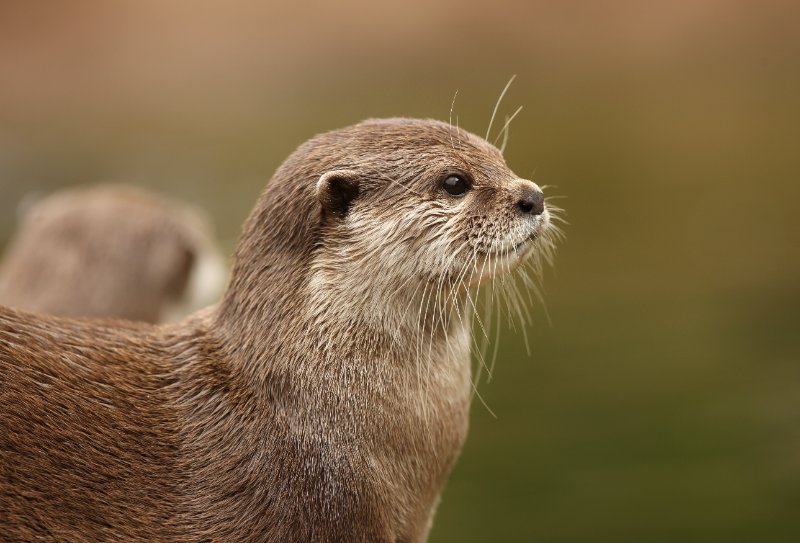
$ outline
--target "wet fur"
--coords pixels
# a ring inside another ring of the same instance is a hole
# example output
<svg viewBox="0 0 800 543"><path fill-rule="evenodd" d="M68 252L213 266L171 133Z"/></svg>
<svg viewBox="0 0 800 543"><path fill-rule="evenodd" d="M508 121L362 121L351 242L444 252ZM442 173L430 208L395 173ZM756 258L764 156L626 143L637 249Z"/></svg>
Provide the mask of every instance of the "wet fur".
<svg viewBox="0 0 800 543"><path fill-rule="evenodd" d="M36 317L0 307L0 539L7 541L199 541L396 542L425 541L442 488L466 437L470 396L470 328L466 300L469 285L502 272L491 252L504 250L547 225L520 227L512 209L522 182L505 165L499 152L480 138L436 121L396 119L367 122L316 137L300 147L279 169L245 224L229 289L219 306L199 313L180 324L160 327ZM475 189L459 200L441 192L440 178L455 167L474 177ZM356 188L346 208L336 208L342 194L329 195L319 178L335 170Z"/></svg>

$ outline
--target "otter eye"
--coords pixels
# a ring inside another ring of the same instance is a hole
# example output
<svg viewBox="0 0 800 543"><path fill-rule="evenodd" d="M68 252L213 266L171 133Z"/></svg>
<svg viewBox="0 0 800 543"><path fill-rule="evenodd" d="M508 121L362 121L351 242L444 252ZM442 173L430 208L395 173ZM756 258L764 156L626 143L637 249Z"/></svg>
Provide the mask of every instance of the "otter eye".
<svg viewBox="0 0 800 543"><path fill-rule="evenodd" d="M466 193L470 188L469 182L463 177L459 175L450 175L444 179L442 186L447 193L453 196L460 196Z"/></svg>

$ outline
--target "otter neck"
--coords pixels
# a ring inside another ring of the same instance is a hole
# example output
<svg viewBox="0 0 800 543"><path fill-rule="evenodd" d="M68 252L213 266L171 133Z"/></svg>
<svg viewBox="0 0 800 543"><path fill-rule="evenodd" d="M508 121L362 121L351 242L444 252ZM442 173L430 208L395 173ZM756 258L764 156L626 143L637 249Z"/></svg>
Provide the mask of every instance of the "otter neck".
<svg viewBox="0 0 800 543"><path fill-rule="evenodd" d="M279 283L283 288L233 304L227 297L218 314L217 325L224 330L233 364L246 370L246 374L254 381L262 382L270 377L298 372L319 372L332 365L351 364L366 372L384 372L388 365L394 370L416 372L418 363L430 364L430 357L440 356L454 348L450 343L454 336L469 336L470 319L464 294L443 289L434 282L397 289L396 285L386 284L387 290L366 289L325 276L312 265L303 272L299 266L292 272L279 275L271 273L271 284Z"/></svg>

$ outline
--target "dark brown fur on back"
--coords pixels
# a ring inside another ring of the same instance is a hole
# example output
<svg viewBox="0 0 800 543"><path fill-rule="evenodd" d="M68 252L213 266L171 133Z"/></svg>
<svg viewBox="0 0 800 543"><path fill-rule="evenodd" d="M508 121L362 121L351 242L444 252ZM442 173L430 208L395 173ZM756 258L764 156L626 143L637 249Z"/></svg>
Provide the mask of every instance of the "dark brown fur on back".
<svg viewBox="0 0 800 543"><path fill-rule="evenodd" d="M483 260L504 242L521 248L542 224L513 211L521 182L506 167L498 151L479 138L435 121L372 121L316 137L298 149L277 172L245 225L230 288L221 304L176 325L160 327L36 317L0 307L0 540L8 541L343 542L424 542L441 490L466 435L469 400L469 322L463 296ZM453 168L470 173L476 188L459 200L442 192L440 178ZM466 227L482 217L489 218L482 227ZM347 191L320 195L318 191L339 190L347 182Z"/></svg>

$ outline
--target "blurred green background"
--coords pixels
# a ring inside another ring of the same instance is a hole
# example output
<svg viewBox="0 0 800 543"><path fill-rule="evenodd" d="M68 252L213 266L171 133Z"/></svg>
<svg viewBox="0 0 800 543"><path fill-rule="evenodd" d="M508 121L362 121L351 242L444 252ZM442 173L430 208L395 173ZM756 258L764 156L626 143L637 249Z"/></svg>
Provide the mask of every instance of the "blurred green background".
<svg viewBox="0 0 800 543"><path fill-rule="evenodd" d="M800 542L800 211L800 3L703 0L672 2L532 2L500 0L485 4L450 1L294 3L175 1L118 2L75 0L60 3L4 2L0 6L0 246L9 240L18 203L26 194L109 180L141 184L207 208L230 255L241 224L273 170L296 146L316 133L370 117L398 115L447 119L454 91L459 125L483 135L498 94L512 73L518 75L499 113L525 107L513 124L506 156L511 168L560 194L571 225L544 282L551 326L540 306L533 307L529 357L519 334L503 331L494 379L480 388L496 419L476 401L469 440L444 495L431 538L433 542L504 541L571 542Z"/></svg>

